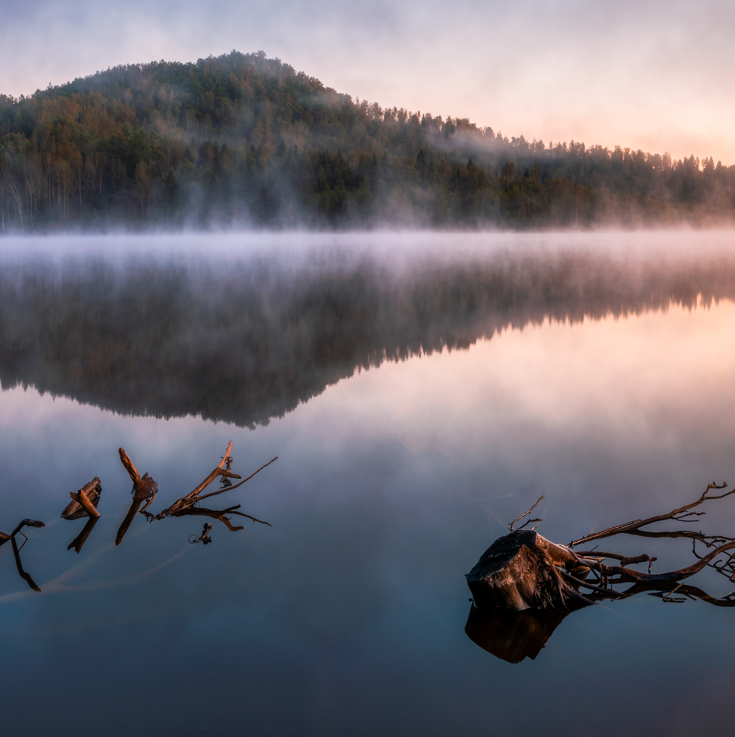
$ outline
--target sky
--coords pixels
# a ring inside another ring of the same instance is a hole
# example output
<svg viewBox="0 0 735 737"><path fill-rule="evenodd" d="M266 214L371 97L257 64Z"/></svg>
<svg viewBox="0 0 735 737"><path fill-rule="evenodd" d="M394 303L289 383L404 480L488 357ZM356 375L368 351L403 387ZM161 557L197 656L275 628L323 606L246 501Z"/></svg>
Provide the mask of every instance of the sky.
<svg viewBox="0 0 735 737"><path fill-rule="evenodd" d="M445 116L464 117L507 135L550 141L576 141L684 156L711 157L735 165L735 140L730 134L735 112L735 47L730 38L735 22L735 5L721 0L563 0L500 2L493 0L405 0L401 2L329 0L272 0L267 3L250 0L130 0L115 5L87 0L0 0L0 93L20 96L119 64L167 60L188 61L232 51L265 51L337 90L367 101Z"/></svg>

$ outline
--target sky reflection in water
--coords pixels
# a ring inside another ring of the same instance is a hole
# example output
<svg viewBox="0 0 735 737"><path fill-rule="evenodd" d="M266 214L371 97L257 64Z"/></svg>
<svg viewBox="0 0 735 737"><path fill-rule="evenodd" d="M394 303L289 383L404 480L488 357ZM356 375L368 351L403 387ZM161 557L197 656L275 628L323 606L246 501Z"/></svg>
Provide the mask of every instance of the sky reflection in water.
<svg viewBox="0 0 735 737"><path fill-rule="evenodd" d="M617 734L625 723L655 735L724 725L731 678L733 613L696 602L672 606L647 596L577 612L564 621L535 660L509 665L477 647L464 635L469 593L463 578L487 546L543 492L541 533L559 543L607 525L668 510L697 497L709 481L735 483L732 455L735 352L735 253L632 261L575 246L572 250L495 251L409 266L363 253L314 258L305 273L277 262L230 259L213 265L195 256L106 271L81 260L5 262L0 275L4 348L0 357L0 464L4 471L0 528L8 533L23 516L43 520L20 555L43 593L32 592L17 574L9 544L0 550L4 725L16 733L105 734L242 734L440 734L540 727L554 734ZM249 524L235 534L214 521L212 546L188 545L188 536L201 533L202 519L135 520L120 547L114 536L130 504L130 480L116 453L121 446L161 487L151 511L159 511L193 488L218 462L232 439L235 471L245 476L277 455L280 459L241 489L216 497L274 525ZM79 555L65 549L85 524L57 519L70 493L95 476L102 478L101 518ZM689 561L690 551L671 540L656 546L634 540L615 542L620 553L654 552L669 569ZM735 507L726 500L701 523L727 535L735 528ZM583 684L597 704L584 721L572 715L573 696ZM725 580L702 579L716 596L729 593ZM145 315L130 296L151 299ZM119 359L103 361L117 341Z"/></svg>

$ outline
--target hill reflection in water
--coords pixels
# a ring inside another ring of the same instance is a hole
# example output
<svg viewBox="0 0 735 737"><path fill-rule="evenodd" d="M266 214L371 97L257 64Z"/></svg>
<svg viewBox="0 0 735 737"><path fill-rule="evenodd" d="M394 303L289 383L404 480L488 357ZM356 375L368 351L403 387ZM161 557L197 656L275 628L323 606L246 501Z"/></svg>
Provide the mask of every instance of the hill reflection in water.
<svg viewBox="0 0 735 737"><path fill-rule="evenodd" d="M588 251L510 251L452 259L418 259L412 264L362 255L313 259L306 269L292 269L284 256L218 259L198 257L131 258L122 266L97 258L6 260L0 275L0 379L5 389L21 384L125 414L170 417L192 415L253 427L279 417L358 370L437 351L463 349L502 330L550 321L579 321L665 309L673 303L687 307L735 297L735 256L637 259L633 261Z"/></svg>
<svg viewBox="0 0 735 737"><path fill-rule="evenodd" d="M674 605L648 593L578 611L561 623L468 619L467 574L480 553L541 495L539 533L559 542L687 503L711 481L732 483L735 391L733 259L696 235L669 251L667 236L638 238L658 248L629 259L614 249L544 249L538 240L510 237L499 249L464 253L349 250L251 256L216 252L220 237L201 240L208 255L134 255L103 238L106 258L52 255L59 241L49 238L43 258L0 256L0 460L3 476L0 530L9 533L25 516L44 522L18 554L41 594L21 578L10 540L0 551L0 624L3 630L5 728L19 734L162 734L373 735L571 732L567 697L584 681L600 699L583 730L611 737L633 730L653 735L721 730L730 720L726 697L734 655L732 608L702 600L692 588L674 595L696 599ZM176 512L233 440L236 472L245 477L277 455L279 460L245 487L221 495L224 516L233 504L273 527L232 516L233 532L213 516L183 516L149 524L138 513L119 547L114 543L135 496L118 447L161 487L148 513ZM81 548L85 520L61 520L70 493L96 477L102 482L101 518ZM617 553L658 555L675 569L692 562L687 541L625 538ZM735 528L735 496L702 520L714 534L730 536ZM702 571L701 589L722 602L732 585L715 571ZM80 683L95 684L82 719L75 708ZM213 525L214 544L201 544L204 521ZM181 699L203 667L196 698ZM196 413L240 423L200 421Z"/></svg>

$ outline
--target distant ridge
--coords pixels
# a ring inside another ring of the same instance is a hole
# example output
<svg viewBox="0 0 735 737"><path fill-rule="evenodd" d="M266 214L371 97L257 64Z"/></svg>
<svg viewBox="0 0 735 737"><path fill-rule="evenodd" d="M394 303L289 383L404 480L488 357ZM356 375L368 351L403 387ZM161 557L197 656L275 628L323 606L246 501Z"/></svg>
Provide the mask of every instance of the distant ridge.
<svg viewBox="0 0 735 737"><path fill-rule="evenodd" d="M552 144L504 136L461 119L435 117L357 100L325 87L320 81L262 53L233 53L192 63L162 62L118 67L16 100L0 94L0 232L91 228L272 227L361 228L380 226L460 228L567 228L730 223L735 212L735 167L691 157L674 162L670 156L572 142Z"/></svg>

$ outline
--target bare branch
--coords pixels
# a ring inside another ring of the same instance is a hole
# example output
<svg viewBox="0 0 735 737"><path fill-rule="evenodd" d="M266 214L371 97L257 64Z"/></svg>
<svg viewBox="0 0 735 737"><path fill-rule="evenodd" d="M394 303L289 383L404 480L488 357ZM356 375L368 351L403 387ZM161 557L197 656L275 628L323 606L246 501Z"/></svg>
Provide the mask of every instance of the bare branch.
<svg viewBox="0 0 735 737"><path fill-rule="evenodd" d="M532 507L526 512L515 519L510 523L509 527L510 531L513 531L513 527L516 522L525 517L528 516L544 497L543 494ZM541 521L539 520L532 520L535 521Z"/></svg>
<svg viewBox="0 0 735 737"><path fill-rule="evenodd" d="M651 517L643 520L639 519L592 534L571 542L568 547L574 547L582 543L604 538L619 534L637 534L641 527L665 520L686 521L689 516L700 516L705 513L693 513L688 511L707 501L721 499L735 493L735 489L721 495L713 496L708 496L708 492L712 489L722 489L727 487L726 483L719 485L711 482L698 500L678 508L667 514Z"/></svg>

